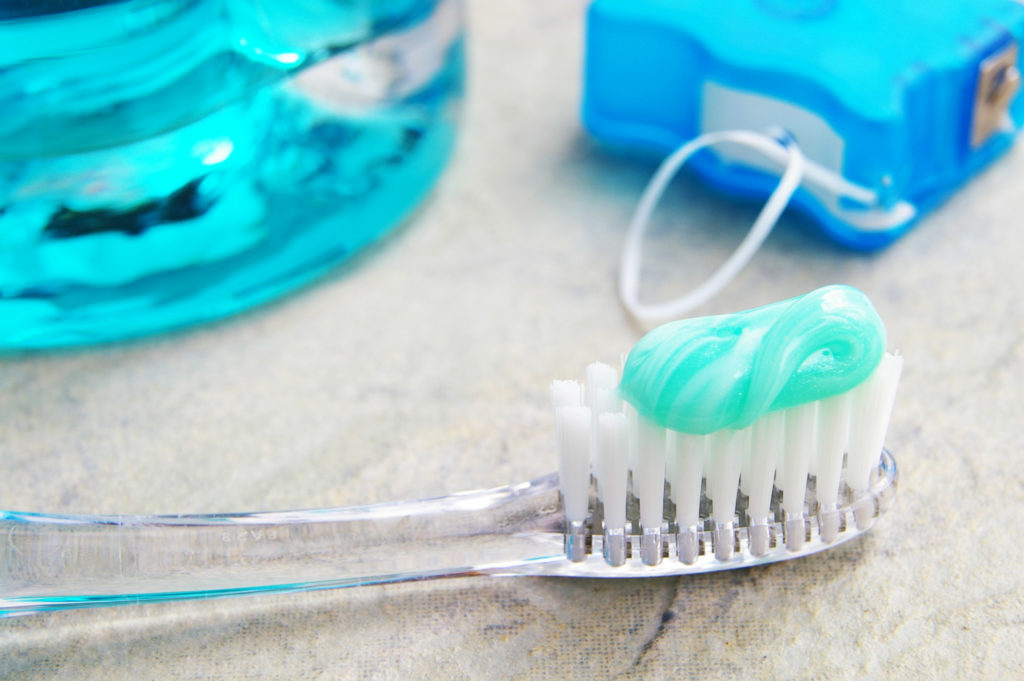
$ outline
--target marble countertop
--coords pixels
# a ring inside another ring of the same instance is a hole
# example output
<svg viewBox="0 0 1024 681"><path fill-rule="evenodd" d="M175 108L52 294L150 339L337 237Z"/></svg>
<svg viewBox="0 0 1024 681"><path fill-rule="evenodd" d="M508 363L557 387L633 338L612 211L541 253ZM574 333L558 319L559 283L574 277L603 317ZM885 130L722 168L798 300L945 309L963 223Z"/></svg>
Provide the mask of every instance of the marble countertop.
<svg viewBox="0 0 1024 681"><path fill-rule="evenodd" d="M641 335L616 299L615 280L625 224L656 162L613 156L586 139L578 122L583 0L552 3L479 0L469 3L469 84L458 151L437 190L406 228L316 286L254 313L198 330L113 348L6 360L0 366L0 497L4 508L80 512L201 512L329 506L419 497L525 480L555 468L547 390L551 378L576 377L590 360L616 361ZM716 678L837 679L1008 678L1024 669L1024 549L1015 529L1024 526L1024 470L1014 463L1024 448L1024 145L1019 145L891 248L872 256L843 251L816 234L811 223L788 214L739 278L701 313L745 309L836 282L858 286L872 297L907 362L888 441L902 471L898 502L866 538L811 558L731 573L645 580L465 579L288 595L65 612L0 621L0 677L23 679L161 678L387 679ZM711 196L690 180L674 184L655 217L644 285L652 296L675 294L694 283L732 250L758 209Z"/></svg>

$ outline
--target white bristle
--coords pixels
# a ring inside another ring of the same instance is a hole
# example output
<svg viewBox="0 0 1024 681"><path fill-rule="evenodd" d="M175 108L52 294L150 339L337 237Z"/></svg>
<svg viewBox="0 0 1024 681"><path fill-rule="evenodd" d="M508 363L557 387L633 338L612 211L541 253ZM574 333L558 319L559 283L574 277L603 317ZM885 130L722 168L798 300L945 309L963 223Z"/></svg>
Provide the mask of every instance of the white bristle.
<svg viewBox="0 0 1024 681"><path fill-rule="evenodd" d="M617 397L617 390L619 375L616 369L604 363L596 362L589 365L586 370L587 391L588 405L593 409L599 402L603 402L612 411L619 411L619 401Z"/></svg>
<svg viewBox="0 0 1024 681"><path fill-rule="evenodd" d="M816 428L817 412L817 403L813 402L796 406L784 411L785 419L785 448L777 471L776 483L783 493L782 508L788 514L797 515L802 514L805 499L809 464L817 444Z"/></svg>
<svg viewBox="0 0 1024 681"><path fill-rule="evenodd" d="M672 497L676 507L676 522L681 527L691 527L698 524L702 477L705 464L709 436L675 433L675 450L670 457L675 459L672 476L670 480Z"/></svg>
<svg viewBox="0 0 1024 681"><path fill-rule="evenodd" d="M583 398L582 385L576 380L557 380L552 382L550 389L555 418L556 440L561 488L565 503L566 516L569 521L584 520L586 516L589 491L589 474L590 420L589 411L582 408ZM579 419L585 417L586 421L583 433L583 444L581 449L579 443ZM582 500L584 516L580 517L580 505ZM578 474L581 462L584 467L582 475ZM585 487L581 495L580 486Z"/></svg>
<svg viewBox="0 0 1024 681"><path fill-rule="evenodd" d="M639 501L641 527L647 529L661 526L663 518L666 445L666 430L645 418L638 418L637 423L637 433L638 453L636 466L633 470L633 490Z"/></svg>
<svg viewBox="0 0 1024 681"><path fill-rule="evenodd" d="M750 484L752 476L752 472L750 470L750 465L753 460L751 456L744 456L741 461L739 488L742 493L749 496L750 494Z"/></svg>
<svg viewBox="0 0 1024 681"><path fill-rule="evenodd" d="M636 468L639 449L639 445L637 436L638 432L638 422L639 416L635 408L627 403L623 403L623 412L627 419L628 432L627 451L627 458L629 469L632 470Z"/></svg>
<svg viewBox="0 0 1024 681"><path fill-rule="evenodd" d="M753 424L750 448L745 458L746 462L742 475L746 477L743 488L748 497L748 516L756 523L765 523L769 513L777 464L782 456L785 436L785 412L774 412L766 415Z"/></svg>
<svg viewBox="0 0 1024 681"><path fill-rule="evenodd" d="M623 413L606 413L599 416L599 445L601 468L601 476L604 481L601 490L601 499L604 505L604 518L606 529L617 529L624 528L626 523L627 469L627 419Z"/></svg>
<svg viewBox="0 0 1024 681"><path fill-rule="evenodd" d="M817 476L818 459L817 440L812 448L812 452L807 465L807 470L808 476ZM814 428L815 436L817 439L820 426L820 400L815 402L815 426Z"/></svg>
<svg viewBox="0 0 1024 681"><path fill-rule="evenodd" d="M676 441L679 433L668 428L666 432L665 479L670 482L675 479L676 471L676 457L675 453L677 448Z"/></svg>
<svg viewBox="0 0 1024 681"><path fill-rule="evenodd" d="M734 521L739 477L743 458L749 448L751 436L751 428L746 428L741 430L723 429L710 434L707 456L706 474L707 478L707 492L712 501L712 518L717 523L728 523Z"/></svg>
<svg viewBox="0 0 1024 681"><path fill-rule="evenodd" d="M843 458L849 438L851 395L847 392L820 401L818 416L818 435L816 477L816 494L819 503L824 510L833 510L838 502L839 487Z"/></svg>
<svg viewBox="0 0 1024 681"><path fill-rule="evenodd" d="M871 469L877 461L884 442L902 368L903 357L886 353L873 373L866 381L852 391L852 401L849 445L847 463L847 483L855 493L862 493L868 489Z"/></svg>
<svg viewBox="0 0 1024 681"><path fill-rule="evenodd" d="M598 445L598 423L601 414L620 411L621 403L617 395L618 373L612 366L595 361L586 367L586 401L591 410L591 450L592 464L599 492L602 484L600 473L601 468L600 449Z"/></svg>
<svg viewBox="0 0 1024 681"><path fill-rule="evenodd" d="M552 382L551 387L551 392L553 408L557 411L559 407L570 406L582 406L582 387L578 381L572 380L557 380Z"/></svg>
<svg viewBox="0 0 1024 681"><path fill-rule="evenodd" d="M589 470L589 450L591 413L587 407L576 406L561 406L556 409L556 432L559 467L559 479L564 501L565 514L568 521L585 521L588 512L590 479Z"/></svg>

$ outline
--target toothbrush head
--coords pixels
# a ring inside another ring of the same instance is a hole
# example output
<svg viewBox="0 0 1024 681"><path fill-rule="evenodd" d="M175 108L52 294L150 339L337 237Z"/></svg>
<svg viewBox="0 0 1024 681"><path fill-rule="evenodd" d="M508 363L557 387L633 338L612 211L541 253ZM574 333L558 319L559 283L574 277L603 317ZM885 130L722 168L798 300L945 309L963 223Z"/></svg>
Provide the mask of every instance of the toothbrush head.
<svg viewBox="0 0 1024 681"><path fill-rule="evenodd" d="M865 294L847 286L829 286L790 300L735 314L685 320L659 327L643 338L625 360L621 376L609 365L591 364L585 384L560 380L552 386L566 527L566 572L602 560L625 576L657 566L670 573L733 568L803 556L851 539L869 528L894 495L897 476L894 462L883 446L903 359L885 351L885 328Z"/></svg>

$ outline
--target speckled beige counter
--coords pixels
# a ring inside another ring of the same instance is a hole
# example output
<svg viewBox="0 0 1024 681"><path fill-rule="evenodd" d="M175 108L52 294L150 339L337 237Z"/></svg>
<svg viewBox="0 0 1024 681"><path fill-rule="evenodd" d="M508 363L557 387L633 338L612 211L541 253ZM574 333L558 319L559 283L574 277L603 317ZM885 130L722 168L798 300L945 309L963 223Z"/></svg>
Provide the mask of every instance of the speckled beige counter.
<svg viewBox="0 0 1024 681"><path fill-rule="evenodd" d="M608 156L582 136L577 119L583 0L553 3L480 0L470 3L470 81L460 148L435 196L397 237L320 285L262 311L206 329L112 349L6 361L0 366L0 507L51 511L124 512L245 510L337 505L435 494L526 479L554 468L546 390L550 378L576 376L591 359L613 360L640 337L615 300L614 281L624 225L654 163ZM739 572L641 581L470 579L296 595L60 613L0 621L0 676L13 679L599 679L760 678L793 679L1005 679L1024 676L1024 470L1018 462L1024 447L1024 144L898 243L876 257L853 254L829 245L801 218L785 218L746 272L703 313L747 308L834 282L856 285L871 295L908 361L888 441L903 474L897 504L866 539L809 559ZM681 182L658 211L645 286L651 295L675 293L694 282L730 251L757 210L706 197L697 185Z"/></svg>

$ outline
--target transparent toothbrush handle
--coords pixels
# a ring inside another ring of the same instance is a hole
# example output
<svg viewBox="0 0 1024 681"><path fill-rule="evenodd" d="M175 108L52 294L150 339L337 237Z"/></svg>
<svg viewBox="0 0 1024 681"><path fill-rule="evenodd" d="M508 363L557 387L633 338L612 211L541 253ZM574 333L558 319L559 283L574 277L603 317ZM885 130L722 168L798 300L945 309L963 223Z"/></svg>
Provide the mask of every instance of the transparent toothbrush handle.
<svg viewBox="0 0 1024 681"><path fill-rule="evenodd" d="M820 505L810 484L805 512L794 519L775 506L768 523L752 524L744 511L734 523L716 524L709 515L693 528L667 523L661 528L662 560L652 565L643 549L646 536L629 529L622 539L627 562L613 564L603 556L605 545L592 496L592 514L579 537L566 535L556 473L525 483L431 499L356 507L301 511L218 515L158 516L63 516L0 511L0 617L69 608L345 587L473 574L534 575L604 578L636 578L691 574L743 568L803 557L845 543L867 532L894 500L899 476L894 459L884 449L871 473L868 489L855 494L844 482L838 505ZM629 528L639 528L636 503ZM577 556L572 541L582 541Z"/></svg>
<svg viewBox="0 0 1024 681"><path fill-rule="evenodd" d="M141 516L66 516L0 511L0 617L71 608L343 587L484 572L504 572L524 565L563 560L563 525L556 473L531 482L425 500L318 510L220 515Z"/></svg>

